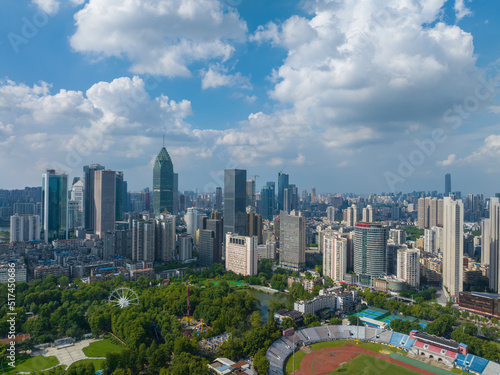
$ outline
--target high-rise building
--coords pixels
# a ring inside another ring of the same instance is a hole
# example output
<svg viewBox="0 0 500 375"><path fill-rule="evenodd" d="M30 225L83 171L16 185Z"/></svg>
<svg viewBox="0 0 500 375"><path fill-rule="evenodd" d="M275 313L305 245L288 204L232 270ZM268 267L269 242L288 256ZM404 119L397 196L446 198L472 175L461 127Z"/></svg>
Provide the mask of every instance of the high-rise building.
<svg viewBox="0 0 500 375"><path fill-rule="evenodd" d="M258 240L258 244L262 244L262 219L263 219L261 215L253 213L247 213L247 227L246 232L250 237L255 236L256 236Z"/></svg>
<svg viewBox="0 0 500 375"><path fill-rule="evenodd" d="M358 274L363 285L370 285L371 279L386 275L388 271L388 262L387 245L389 234L388 228L380 224L368 223L358 223L355 228L354 239L354 271Z"/></svg>
<svg viewBox="0 0 500 375"><path fill-rule="evenodd" d="M328 206L326 210L327 216L327 220L330 222L334 222L336 218L336 216L337 208L336 208L332 206Z"/></svg>
<svg viewBox="0 0 500 375"><path fill-rule="evenodd" d="M83 217L82 212L79 207L81 207L80 202L72 200L68 200L67 206L68 214L67 221L68 231L74 231L75 229L83 226Z"/></svg>
<svg viewBox="0 0 500 375"><path fill-rule="evenodd" d="M198 212L195 208L189 207L191 208L188 208L186 213L184 216L184 220L186 224L186 233L194 237L198 228L200 214Z"/></svg>
<svg viewBox="0 0 500 375"><path fill-rule="evenodd" d="M178 235L179 252L178 257L181 262L185 261L192 258L193 244L193 238L191 235L185 234Z"/></svg>
<svg viewBox="0 0 500 375"><path fill-rule="evenodd" d="M434 226L443 225L439 224L442 219L442 205L438 199L434 197L427 197L423 198L418 198L418 228L420 229L429 228Z"/></svg>
<svg viewBox="0 0 500 375"><path fill-rule="evenodd" d="M115 195L115 221L119 221L123 220L124 206L124 179L123 172L121 171L117 171L116 174L116 179L115 188L116 186Z"/></svg>
<svg viewBox="0 0 500 375"><path fill-rule="evenodd" d="M443 206L443 246L442 250L443 254L443 286L447 291L450 298L454 301L458 298L460 292L463 291L463 223L464 215L463 204L461 200L455 200L451 197L445 197Z"/></svg>
<svg viewBox="0 0 500 375"><path fill-rule="evenodd" d="M179 213L179 198L178 179L178 173L174 173L173 176L173 214L176 215Z"/></svg>
<svg viewBox="0 0 500 375"><path fill-rule="evenodd" d="M217 187L216 189L215 196L215 208L217 211L221 211L222 209L222 189L221 187Z"/></svg>
<svg viewBox="0 0 500 375"><path fill-rule="evenodd" d="M402 245L406 243L406 232L402 229L390 229L389 234L390 239L397 245Z"/></svg>
<svg viewBox="0 0 500 375"><path fill-rule="evenodd" d="M500 199L496 197L490 198L489 219L485 220L483 227L483 237L482 246L487 251L483 251L483 257L488 260L490 276L489 280L490 286L489 284L490 289L496 292L500 291Z"/></svg>
<svg viewBox="0 0 500 375"><path fill-rule="evenodd" d="M273 218L274 193L274 189L269 186L266 185L261 188L261 208L260 212L262 216L263 220L272 220Z"/></svg>
<svg viewBox="0 0 500 375"><path fill-rule="evenodd" d="M411 249L403 248L398 250L397 257L397 277L406 281L408 285L409 285L417 289L420 285L420 250L416 249Z"/></svg>
<svg viewBox="0 0 500 375"><path fill-rule="evenodd" d="M276 200L276 193L275 182L273 181L268 181L267 183L266 181L266 186L267 186L271 189L272 189L273 202L272 207L273 211L275 210L277 205Z"/></svg>
<svg viewBox="0 0 500 375"><path fill-rule="evenodd" d="M40 241L40 216L36 215L20 215L16 214L10 217L10 242L36 241Z"/></svg>
<svg viewBox="0 0 500 375"><path fill-rule="evenodd" d="M230 233L226 233L225 241L226 247L226 254L225 258L226 270L239 274L247 276L257 275L257 238L254 236L242 236Z"/></svg>
<svg viewBox="0 0 500 375"><path fill-rule="evenodd" d="M481 264L486 265L490 265L490 243L491 239L490 232L490 219L486 218L481 221ZM490 201L490 216L491 214L491 199ZM490 276L491 274L491 266L490 268Z"/></svg>
<svg viewBox="0 0 500 375"><path fill-rule="evenodd" d="M174 213L174 174L172 161L165 147L162 148L156 158L153 169L153 211L156 216L159 216L165 209L170 213Z"/></svg>
<svg viewBox="0 0 500 375"><path fill-rule="evenodd" d="M156 229L155 238L156 244L155 248L156 252L155 259L167 262L174 260L177 257L175 253L176 233L176 221L175 216L170 214L162 213L156 219Z"/></svg>
<svg viewBox="0 0 500 375"><path fill-rule="evenodd" d="M289 181L289 175L281 172L279 172L278 177L278 209L279 211L284 210L284 191L287 187L288 189Z"/></svg>
<svg viewBox="0 0 500 375"><path fill-rule="evenodd" d="M95 181L94 179L96 171L105 169L104 165L96 164L91 164L83 167L84 177L84 187L83 191L84 195L84 211L85 229L87 232L94 233L95 227L95 208L94 193Z"/></svg>
<svg viewBox="0 0 500 375"><path fill-rule="evenodd" d="M57 239L68 239L67 216L68 187L67 185L67 175L63 173L57 173L53 170L48 170L42 176L42 226L44 233L44 242L49 243Z"/></svg>
<svg viewBox="0 0 500 375"><path fill-rule="evenodd" d="M452 174L449 173L445 174L445 187L444 196L446 197L450 195L452 191L451 188L451 175Z"/></svg>
<svg viewBox="0 0 500 375"><path fill-rule="evenodd" d="M132 259L135 261L155 261L155 232L156 234L155 221L153 220L140 220L134 219L132 222Z"/></svg>
<svg viewBox="0 0 500 375"><path fill-rule="evenodd" d="M347 239L341 237L335 233L328 233L323 238L323 275L329 277L333 280L338 282L342 282L347 271Z"/></svg>
<svg viewBox="0 0 500 375"><path fill-rule="evenodd" d="M363 222L367 222L369 223L374 222L374 220L373 209L371 205L367 205L362 211L362 220Z"/></svg>
<svg viewBox="0 0 500 375"><path fill-rule="evenodd" d="M255 197L256 191L255 180L247 180L246 183L246 205L249 206L255 206Z"/></svg>
<svg viewBox="0 0 500 375"><path fill-rule="evenodd" d="M231 169L224 171L224 208L223 212L224 222L224 234L228 232L241 235L246 235L246 170Z"/></svg>
<svg viewBox="0 0 500 375"><path fill-rule="evenodd" d="M281 210L279 218L280 223L279 225L280 229L279 233L280 241L280 267L297 271L301 271L305 269L306 228L305 218L302 216L297 216L289 215L285 212Z"/></svg>
<svg viewBox="0 0 500 375"><path fill-rule="evenodd" d="M203 229L199 231L199 245L198 249L199 255L199 262L200 266L211 267L215 262L216 255L217 249L217 243L214 230Z"/></svg>
<svg viewBox="0 0 500 375"><path fill-rule="evenodd" d="M354 227L358 221L358 209L356 205L354 203L352 206L347 208L346 211L346 226L350 227Z"/></svg>
<svg viewBox="0 0 500 375"><path fill-rule="evenodd" d="M94 177L94 184L95 220L94 219L95 227L95 234L102 236L102 233L115 230L116 200L116 172L111 170L96 170Z"/></svg>

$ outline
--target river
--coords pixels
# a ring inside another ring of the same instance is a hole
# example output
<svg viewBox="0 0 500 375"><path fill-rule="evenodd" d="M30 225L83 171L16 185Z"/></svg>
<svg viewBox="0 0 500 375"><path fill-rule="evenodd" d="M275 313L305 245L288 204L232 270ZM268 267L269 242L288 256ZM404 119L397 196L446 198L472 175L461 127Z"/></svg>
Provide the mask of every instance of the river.
<svg viewBox="0 0 500 375"><path fill-rule="evenodd" d="M262 292L255 289L248 289L247 292L254 297L260 302L259 308L261 312L262 320L263 318L264 324L268 319L268 308L270 300L273 299L283 302L287 305L288 308L292 308L293 306L294 299L290 296L286 294L281 293L277 293L273 295Z"/></svg>

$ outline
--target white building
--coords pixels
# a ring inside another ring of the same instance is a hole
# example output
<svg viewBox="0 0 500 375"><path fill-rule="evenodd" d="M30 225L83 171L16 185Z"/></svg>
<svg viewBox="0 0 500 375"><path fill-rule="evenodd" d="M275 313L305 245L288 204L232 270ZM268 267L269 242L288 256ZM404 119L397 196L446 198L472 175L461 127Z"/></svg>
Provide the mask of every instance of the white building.
<svg viewBox="0 0 500 375"><path fill-rule="evenodd" d="M276 257L276 250L277 246L275 241L267 240L266 244L263 244L257 245L257 256L258 260L263 259L269 259L274 260Z"/></svg>
<svg viewBox="0 0 500 375"><path fill-rule="evenodd" d="M184 220L186 223L186 233L189 234L194 237L196 236L196 232L198 229L198 224L199 218L198 220L199 215L197 210L194 208L188 208L186 213L184 216Z"/></svg>
<svg viewBox="0 0 500 375"><path fill-rule="evenodd" d="M463 291L463 230L464 210L462 200L455 200L451 197L445 197L443 205L443 246L442 250L443 254L443 285L450 297L454 302L458 297L460 292Z"/></svg>
<svg viewBox="0 0 500 375"><path fill-rule="evenodd" d="M490 215L489 219L485 220L482 245L487 250L483 252L484 256L489 258L490 274L490 288L497 293L500 289L500 278L499 274L500 270L500 199L495 197L496 198L490 198Z"/></svg>
<svg viewBox="0 0 500 375"><path fill-rule="evenodd" d="M226 268L227 271L232 271L237 274L246 275L257 275L257 246L258 240L257 236L242 236L231 233L227 233L225 238L226 250L225 256Z"/></svg>
<svg viewBox="0 0 500 375"><path fill-rule="evenodd" d="M326 210L327 216L327 220L330 222L334 222L336 218L336 216L337 208L336 208L332 206L328 206Z"/></svg>
<svg viewBox="0 0 500 375"><path fill-rule="evenodd" d="M373 209L371 205L367 205L362 211L362 221L366 223L370 223L374 221Z"/></svg>
<svg viewBox="0 0 500 375"><path fill-rule="evenodd" d="M331 308L336 309L337 295L333 294L318 296L310 300L304 301L299 301L294 303L294 310L298 311L304 314L309 313L314 314L318 311L325 309Z"/></svg>
<svg viewBox="0 0 500 375"><path fill-rule="evenodd" d="M179 261L185 261L192 258L193 256L193 238L191 235L187 234L182 234L178 235L178 244L179 248L178 255Z"/></svg>
<svg viewBox="0 0 500 375"><path fill-rule="evenodd" d="M340 236L340 234L333 232L331 232L322 236L323 264L323 275L329 277L335 281L343 281L345 275L347 271L347 239Z"/></svg>
<svg viewBox="0 0 500 375"><path fill-rule="evenodd" d="M16 215L11 216L10 221L10 242L35 241L40 241L40 236L41 228L39 215Z"/></svg>
<svg viewBox="0 0 500 375"><path fill-rule="evenodd" d="M420 250L416 249L411 249L403 248L398 250L397 259L397 278L405 280L407 284L413 287L419 287L420 283Z"/></svg>

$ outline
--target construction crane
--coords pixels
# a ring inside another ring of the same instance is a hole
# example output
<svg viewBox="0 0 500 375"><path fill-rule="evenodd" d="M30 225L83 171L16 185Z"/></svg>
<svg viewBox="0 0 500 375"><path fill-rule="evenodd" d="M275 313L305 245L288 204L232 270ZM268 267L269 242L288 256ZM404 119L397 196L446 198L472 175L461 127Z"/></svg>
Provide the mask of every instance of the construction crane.
<svg viewBox="0 0 500 375"><path fill-rule="evenodd" d="M253 176L254 178L254 182L255 182L257 177L260 177L260 175L255 175Z"/></svg>
<svg viewBox="0 0 500 375"><path fill-rule="evenodd" d="M283 167L280 171L279 174L283 174L282 173L286 167L286 162Z"/></svg>

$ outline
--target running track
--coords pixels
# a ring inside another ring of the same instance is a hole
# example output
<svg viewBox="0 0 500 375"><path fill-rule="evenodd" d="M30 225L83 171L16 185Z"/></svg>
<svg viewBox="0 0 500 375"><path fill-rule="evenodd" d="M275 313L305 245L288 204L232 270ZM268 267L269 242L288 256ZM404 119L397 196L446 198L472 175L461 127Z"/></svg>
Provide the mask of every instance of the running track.
<svg viewBox="0 0 500 375"><path fill-rule="evenodd" d="M339 367L342 363L347 362L362 354L366 354L405 368L420 374L429 375L435 375L436 373L424 369L398 360L386 355L381 354L358 346L354 344L347 343L344 346L319 349L307 355L301 362L300 369L295 371L295 375L324 375L329 373ZM385 373L382 367L378 373ZM442 370L438 373L447 373Z"/></svg>

